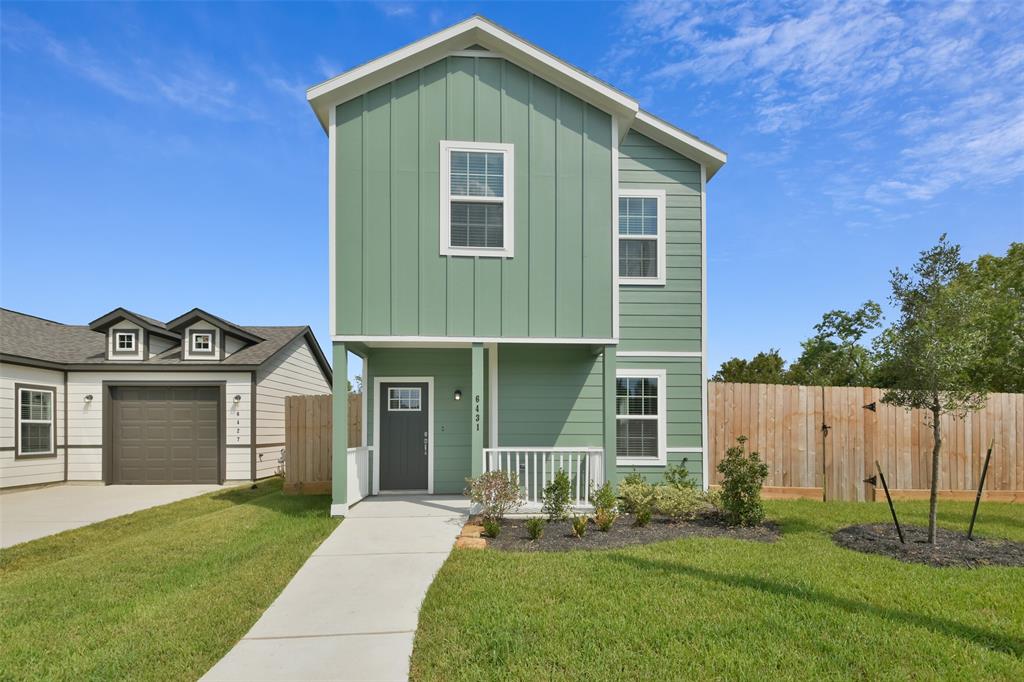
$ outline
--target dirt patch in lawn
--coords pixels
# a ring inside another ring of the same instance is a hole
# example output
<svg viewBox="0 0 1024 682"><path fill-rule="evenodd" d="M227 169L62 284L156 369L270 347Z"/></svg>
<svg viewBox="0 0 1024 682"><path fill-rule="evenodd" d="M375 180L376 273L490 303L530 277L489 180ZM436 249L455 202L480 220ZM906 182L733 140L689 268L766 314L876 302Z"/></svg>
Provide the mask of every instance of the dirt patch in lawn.
<svg viewBox="0 0 1024 682"><path fill-rule="evenodd" d="M866 553L878 554L910 563L921 563L937 567L960 567L975 568L983 566L1007 566L1024 567L1024 543L1014 541L982 538L967 539L967 533L938 528L935 546L927 544L927 528L914 526L903 527L906 543L901 545L894 526L886 524L861 524L840 529L833 534L833 541L845 548Z"/></svg>
<svg viewBox="0 0 1024 682"><path fill-rule="evenodd" d="M634 515L621 515L608 532L600 531L592 521L588 525L585 535L581 538L574 537L570 522L549 522L546 526L542 537L536 540L530 540L526 527L526 518L504 519L499 537L495 539L487 538L488 547L505 551L550 552L609 549L641 544L647 544L688 537L721 537L766 542L774 542L780 535L778 527L770 522L751 527L729 527L717 516L709 515L690 521L676 522L666 518L654 517L646 527L636 526Z"/></svg>

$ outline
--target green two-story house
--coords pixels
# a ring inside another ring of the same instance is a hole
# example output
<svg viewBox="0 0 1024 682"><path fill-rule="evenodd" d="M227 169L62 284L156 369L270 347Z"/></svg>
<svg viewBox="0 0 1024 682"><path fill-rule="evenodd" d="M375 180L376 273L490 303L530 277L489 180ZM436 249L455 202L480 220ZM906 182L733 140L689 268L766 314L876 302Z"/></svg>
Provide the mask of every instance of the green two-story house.
<svg viewBox="0 0 1024 682"><path fill-rule="evenodd" d="M483 18L473 17L309 89L308 100L329 138L330 320L335 374L346 377L349 351L363 358L363 447L348 449L345 382L334 387L332 514L343 514L361 495L416 491L441 494L461 493L467 479L491 468L517 472L525 498L535 503L555 470L568 471L580 503L595 482L616 481L633 470L658 475L669 465L683 464L696 479L707 483L706 328L706 184L727 160L723 151L642 110L634 99Z"/></svg>

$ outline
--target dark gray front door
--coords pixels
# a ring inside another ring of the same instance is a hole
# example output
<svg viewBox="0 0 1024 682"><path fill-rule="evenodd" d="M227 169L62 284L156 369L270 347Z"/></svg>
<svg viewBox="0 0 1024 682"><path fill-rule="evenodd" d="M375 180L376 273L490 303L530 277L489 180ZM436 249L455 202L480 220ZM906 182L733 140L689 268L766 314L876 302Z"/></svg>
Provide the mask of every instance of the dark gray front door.
<svg viewBox="0 0 1024 682"><path fill-rule="evenodd" d="M220 388L213 386L120 386L111 388L111 449L111 483L165 484L170 483L218 483L220 467L221 419Z"/></svg>
<svg viewBox="0 0 1024 682"><path fill-rule="evenodd" d="M380 419L380 487L384 490L426 490L428 486L428 429L428 385L424 383L382 383L378 403Z"/></svg>

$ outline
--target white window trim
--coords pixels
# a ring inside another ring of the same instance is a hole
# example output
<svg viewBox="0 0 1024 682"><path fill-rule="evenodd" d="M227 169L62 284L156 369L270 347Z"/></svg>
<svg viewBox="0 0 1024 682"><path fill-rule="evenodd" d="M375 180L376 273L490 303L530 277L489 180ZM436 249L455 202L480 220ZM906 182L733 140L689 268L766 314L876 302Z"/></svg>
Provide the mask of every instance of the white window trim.
<svg viewBox="0 0 1024 682"><path fill-rule="evenodd" d="M655 198L657 202L657 236L629 235L619 235L618 215L616 220L615 231L617 243L624 239L636 240L643 239L657 240L657 261L658 277L624 277L618 275L619 262L616 257L615 272L621 285L665 286L666 282L666 191L659 189L626 189L620 188L618 194L620 198L627 197Z"/></svg>
<svg viewBox="0 0 1024 682"><path fill-rule="evenodd" d="M56 415L55 411L56 405L56 390L52 388L19 387L15 409L18 411L18 432L17 437L18 447L17 456L22 457L36 457L51 456L56 454ZM44 452L23 452L23 437L20 431L23 424L49 424L49 449ZM51 418L47 420L33 419L28 419L21 417L22 401L22 395L27 392L32 392L49 394L50 398L49 413Z"/></svg>
<svg viewBox="0 0 1024 682"><path fill-rule="evenodd" d="M136 339L137 335L133 332L115 332L114 346L115 352L137 352L136 343ZM122 348L120 344L122 337L130 338L130 346Z"/></svg>
<svg viewBox="0 0 1024 682"><path fill-rule="evenodd" d="M207 353L214 350L214 345L213 334L209 332L197 332L191 335L191 352L196 353ZM197 341L204 336L208 341L208 347L202 348L197 347Z"/></svg>
<svg viewBox="0 0 1024 682"><path fill-rule="evenodd" d="M508 258L514 257L515 227L514 178L514 145L510 143L494 143L440 140L440 254L448 256L499 257ZM504 157L503 170L504 174L503 197L453 197L450 193L451 186L450 173L450 154L454 151L490 152L502 153ZM450 241L450 207L453 200L470 202L503 204L503 247L452 247Z"/></svg>
<svg viewBox="0 0 1024 682"><path fill-rule="evenodd" d="M418 412L422 411L422 393L420 387L389 387L388 392L388 412ZM395 408L390 405L393 399L400 401L400 398L393 398L395 391L414 391L417 407L413 408Z"/></svg>
<svg viewBox="0 0 1024 682"><path fill-rule="evenodd" d="M621 419L657 419L658 425L658 455L657 459L638 457L622 457L616 456L616 465L663 467L667 465L667 439L666 435L667 421L667 371L663 369L617 369L615 378L655 378L658 382L658 412L657 417L632 415L618 415L616 410L616 423Z"/></svg>

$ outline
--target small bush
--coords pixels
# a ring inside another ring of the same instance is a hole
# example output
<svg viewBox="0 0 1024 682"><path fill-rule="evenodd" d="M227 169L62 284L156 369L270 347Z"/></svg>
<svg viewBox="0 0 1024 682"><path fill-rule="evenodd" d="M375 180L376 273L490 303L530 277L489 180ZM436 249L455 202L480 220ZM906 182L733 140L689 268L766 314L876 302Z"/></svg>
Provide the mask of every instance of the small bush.
<svg viewBox="0 0 1024 682"><path fill-rule="evenodd" d="M725 513L727 522L733 525L756 525L764 519L764 510L761 498L761 489L768 474L768 467L761 461L757 452L746 455L745 450L746 436L740 436L737 440L738 444L728 449L725 457L718 465L717 469L723 476L720 495L722 508Z"/></svg>
<svg viewBox="0 0 1024 682"><path fill-rule="evenodd" d="M484 518L483 523L484 535L495 540L498 537L501 531L501 527L500 522L495 519Z"/></svg>
<svg viewBox="0 0 1024 682"><path fill-rule="evenodd" d="M637 511L635 518L637 527L644 527L648 525L652 516L652 510L648 507Z"/></svg>
<svg viewBox="0 0 1024 682"><path fill-rule="evenodd" d="M573 535L578 538L583 538L586 533L589 517L585 515L574 515L571 522Z"/></svg>
<svg viewBox="0 0 1024 682"><path fill-rule="evenodd" d="M559 521L567 519L572 506L571 495L571 482L567 473L560 469L552 480L544 489L544 497L542 509L550 521Z"/></svg>
<svg viewBox="0 0 1024 682"><path fill-rule="evenodd" d="M594 505L596 511L616 511L618 501L614 490L609 482L606 482L599 487L593 488L591 495L591 500Z"/></svg>
<svg viewBox="0 0 1024 682"><path fill-rule="evenodd" d="M596 509L595 514L595 523L600 531L604 532L608 532L618 517L618 513L612 509Z"/></svg>
<svg viewBox="0 0 1024 682"><path fill-rule="evenodd" d="M681 465L670 465L665 471L664 476L666 484L675 488L692 490L697 488L696 482L690 479L688 471Z"/></svg>
<svg viewBox="0 0 1024 682"><path fill-rule="evenodd" d="M481 506L481 516L486 520L501 521L506 513L517 510L522 504L517 474L498 471L492 471L483 474L475 479L467 479L467 486L464 493L470 497L471 501Z"/></svg>
<svg viewBox="0 0 1024 682"><path fill-rule="evenodd" d="M701 492L691 486L678 486L671 484L657 485L655 499L655 507L659 513L675 520L694 519L705 505Z"/></svg>
<svg viewBox="0 0 1024 682"><path fill-rule="evenodd" d="M537 540L541 538L545 529L546 521L543 517L532 517L526 520L526 527L528 535L531 540Z"/></svg>
<svg viewBox="0 0 1024 682"><path fill-rule="evenodd" d="M722 511L723 509L720 489L716 489L714 490L710 489L706 491L703 491L702 496L707 505L718 511Z"/></svg>
<svg viewBox="0 0 1024 682"><path fill-rule="evenodd" d="M655 500L655 486L649 483L638 474L631 474L619 484L619 496L622 500L622 508L628 513L639 514L643 511L652 512Z"/></svg>

